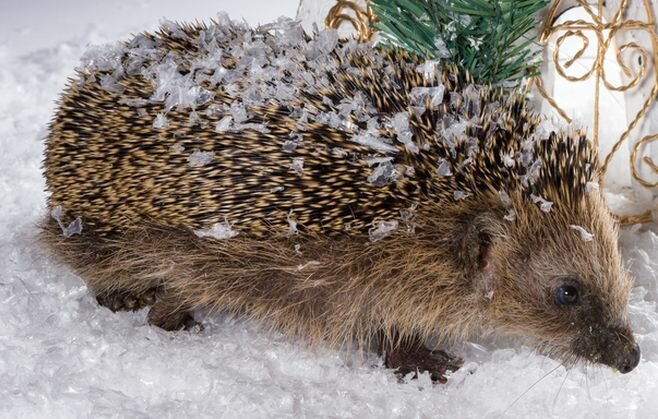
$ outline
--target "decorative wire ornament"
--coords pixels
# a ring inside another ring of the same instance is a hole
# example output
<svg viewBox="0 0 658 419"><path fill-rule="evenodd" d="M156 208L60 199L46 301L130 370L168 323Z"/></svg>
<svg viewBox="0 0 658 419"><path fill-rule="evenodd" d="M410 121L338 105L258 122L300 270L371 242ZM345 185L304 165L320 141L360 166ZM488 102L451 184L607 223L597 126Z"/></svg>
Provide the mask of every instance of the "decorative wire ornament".
<svg viewBox="0 0 658 419"><path fill-rule="evenodd" d="M603 10L605 6L605 0L598 0L596 13L585 0L575 0L587 13L593 21L571 20L553 26L558 8L562 0L554 0L551 5L540 36L540 42L546 44L552 35L559 34L552 58L552 62L559 76L571 82L583 81L595 76L595 85L593 139L596 149L599 144L599 100L601 83L607 90L624 92L636 88L647 76L652 75L653 86L649 95L638 112L604 159L601 170L604 175L612 159L622 145L646 115L658 95L658 36L651 6L649 0L641 0L646 14L646 21L625 18L627 8L630 0L621 0L619 8L608 23L603 21ZM618 33L623 31L644 31L651 39L651 52L634 42L625 43L618 48L615 57L624 74L630 81L618 86L613 85L607 80L603 62L607 51ZM597 51L593 66L584 74L579 76L572 76L567 73L567 69L583 56L589 45L589 38L583 33L586 31L593 33L597 41ZM651 142L658 140L658 134L645 136L634 144L630 157L631 176L643 187L654 188L658 186L658 182L652 183L639 175L636 166L641 148ZM583 45L565 64L560 63L560 49L564 41L573 37L578 38ZM572 121L544 88L541 78L537 76L530 80L535 85L540 93L567 123ZM628 50L641 54L640 70L635 74L623 60L623 53ZM635 216L617 216L623 224L648 222L652 220L651 210ZM658 175L658 165L649 156L645 156L638 161L645 164ZM651 59L652 68L648 67Z"/></svg>
<svg viewBox="0 0 658 419"><path fill-rule="evenodd" d="M335 5L329 11L325 19L325 24L327 28L338 29L343 22L349 22L355 29L359 40L363 42L369 41L372 37L373 33L371 25L375 17L373 11L368 5L368 0L366 0L366 4L365 9L353 1L345 0L337 0ZM354 16L347 13L351 10L354 14Z"/></svg>
<svg viewBox="0 0 658 419"><path fill-rule="evenodd" d="M562 0L554 0L551 5L540 36L540 42L545 45L552 35L561 33L557 39L552 61L560 77L572 82L582 81L594 76L596 80L595 87L593 137L594 146L598 149L599 143L599 105L601 82L607 90L624 92L637 87L649 72L649 60L652 61L653 86L650 94L637 114L606 156L601 167L602 174L605 174L612 159L623 143L627 141L631 133L646 115L658 95L658 36L651 6L648 0L642 0L647 20L643 21L624 18L630 0L621 0L620 7L609 22L603 22L603 11L606 0L598 0L596 13L585 0L574 0L592 17L592 22L581 20L571 20L557 25L553 23ZM350 22L355 29L359 40L368 41L372 38L373 32L370 25L376 17L366 1L365 10L353 1L345 0L337 0L326 16L325 23L327 27L336 29L345 21ZM606 53L615 37L620 31L646 31L651 38L652 54L635 42L628 42L617 49L616 60L626 76L632 80L617 87L607 80L603 63ZM597 53L593 65L585 74L578 76L571 76L566 71L583 56L590 42L584 31L590 31L595 34L597 42ZM638 174L636 164L641 148L650 142L658 141L658 134L646 136L634 144L630 157L631 176L642 186L648 188L658 187L658 182L651 183ZM554 108L563 119L570 123L571 119L544 87L540 76L535 76L530 81L530 85L534 85L547 102ZM582 43L581 47L565 64L560 63L560 49L564 42L571 37L577 37ZM635 75L623 60L623 53L628 50L635 51L641 54L640 69ZM644 213L630 216L617 216L622 224L644 223L653 221L651 210ZM639 160L645 164L658 175L658 166L648 155ZM350 9L354 16L347 13Z"/></svg>

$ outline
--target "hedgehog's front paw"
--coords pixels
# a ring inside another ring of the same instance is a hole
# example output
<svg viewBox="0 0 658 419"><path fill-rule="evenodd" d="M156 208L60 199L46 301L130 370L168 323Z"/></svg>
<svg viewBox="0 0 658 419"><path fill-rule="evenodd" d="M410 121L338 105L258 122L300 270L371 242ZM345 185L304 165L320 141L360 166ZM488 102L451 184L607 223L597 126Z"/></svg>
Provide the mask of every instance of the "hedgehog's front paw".
<svg viewBox="0 0 658 419"><path fill-rule="evenodd" d="M96 296L96 299L99 304L108 308L114 312L121 311L136 311L154 304L156 300L156 294L157 290L155 288L139 295L128 293L122 293L118 292L112 293L102 293Z"/></svg>
<svg viewBox="0 0 658 419"><path fill-rule="evenodd" d="M452 356L443 351L432 351L428 349L420 343L409 345L401 344L390 350L385 351L385 363L386 367L394 369L396 374L401 377L413 372L413 378L417 378L419 373L428 371L433 382L446 383L447 379L445 375L447 371L453 372L460 368L463 364L463 359Z"/></svg>
<svg viewBox="0 0 658 419"><path fill-rule="evenodd" d="M202 325L194 320L191 311L185 309L178 298L171 294L163 292L158 294L156 302L151 308L148 314L148 323L168 331L182 330L199 331L203 329Z"/></svg>

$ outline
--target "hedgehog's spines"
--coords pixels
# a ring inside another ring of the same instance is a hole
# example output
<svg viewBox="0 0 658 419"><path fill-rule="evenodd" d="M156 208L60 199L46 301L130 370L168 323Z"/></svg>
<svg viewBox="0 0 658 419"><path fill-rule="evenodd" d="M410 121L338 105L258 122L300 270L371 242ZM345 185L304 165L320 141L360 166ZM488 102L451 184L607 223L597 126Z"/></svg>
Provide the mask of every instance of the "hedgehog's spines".
<svg viewBox="0 0 658 419"><path fill-rule="evenodd" d="M204 55L199 37L212 31L212 27L200 24L164 26L154 34L144 33L125 43L121 63L127 68L116 81L122 93L101 87L100 79L113 74L108 69L82 68L60 101L60 109L52 124L45 164L52 205L116 228L146 217L199 230L227 220L258 236L272 229L286 230L292 216L300 227L332 234L348 231L363 235L378 220L399 219L401 213L414 205L422 212L427 205L459 205L458 198L489 199L498 191L518 188L547 200L573 200L584 193L584 184L592 178L596 160L584 139L566 141L556 147L557 137L541 141L536 133L538 117L526 111L525 99L519 94L506 94L498 88L473 85L471 76L448 64L425 74L418 69L424 60L405 51L338 47L327 54L325 67L304 60L295 65L321 82L316 89L301 89L295 84L297 75L286 71L285 78L299 92L290 101L245 105L245 100L209 79L218 69L197 68L194 60ZM212 100L189 107L175 106L168 111L162 100L153 100L157 80L148 80L150 66L173 58L182 77L198 70L200 86L211 95ZM224 30L222 37L212 38L221 50L223 69L235 69L242 58L229 54L229 42L244 38L246 29L236 25ZM247 129L219 131L215 128L223 118L235 116L227 109L235 104L245 107ZM368 134L381 137L389 151L376 150L352 140L367 128L368 117L379 126ZM407 115L415 150L401 143L391 121L399 112ZM446 91L437 105L427 96L421 104L412 103L412 90L440 86ZM354 113L345 114L340 126L317 119L318 113L338 114L342 106L361 103ZM128 70L134 57L128 52L145 43L149 51L140 71ZM381 163L371 162L384 158L396 174L373 183L371 176ZM189 159L193 152L214 153L215 159L208 166L190 166ZM438 174L439 163L446 160L451 175ZM291 170L293 159L303 159L303 171ZM155 116L162 116L166 122L156 128ZM260 31L258 37L266 41L273 35ZM302 120L304 112L316 119ZM237 83L243 90L248 80Z"/></svg>

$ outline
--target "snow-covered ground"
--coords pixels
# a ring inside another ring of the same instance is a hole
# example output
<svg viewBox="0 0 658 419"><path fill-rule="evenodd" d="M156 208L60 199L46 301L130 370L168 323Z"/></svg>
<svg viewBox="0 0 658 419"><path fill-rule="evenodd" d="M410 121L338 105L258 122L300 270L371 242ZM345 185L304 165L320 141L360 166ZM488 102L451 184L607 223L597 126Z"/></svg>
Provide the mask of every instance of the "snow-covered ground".
<svg viewBox="0 0 658 419"><path fill-rule="evenodd" d="M43 137L58 94L88 43L106 42L155 24L162 15L175 19L211 16L218 7L230 8L234 17L244 16L252 24L281 14L294 15L296 2L245 2L197 1L193 9L176 6L182 2L162 1L153 13L150 0L105 2L115 5L111 11L106 6L101 17L92 10L95 2L63 1L71 20L77 3L82 21L47 25L40 42L25 34L38 33L54 11L33 9L27 17L16 11L26 1L2 0L0 14L0 418L141 417L349 417L544 418L654 418L658 413L658 240L655 226L624 229L621 239L625 259L638 280L631 301L631 316L643 354L642 362L634 372L624 376L605 368L577 367L566 371L559 363L510 342L483 342L452 348L468 360L464 368L453 375L447 385L431 385L427 376L401 384L375 357L325 350L311 351L302 343L267 334L259 324L225 317L209 318L202 333L167 333L145 325L145 312L115 314L97 305L82 281L68 270L51 262L35 243L36 224L45 212L44 182L40 172ZM67 15L60 9L55 17Z"/></svg>

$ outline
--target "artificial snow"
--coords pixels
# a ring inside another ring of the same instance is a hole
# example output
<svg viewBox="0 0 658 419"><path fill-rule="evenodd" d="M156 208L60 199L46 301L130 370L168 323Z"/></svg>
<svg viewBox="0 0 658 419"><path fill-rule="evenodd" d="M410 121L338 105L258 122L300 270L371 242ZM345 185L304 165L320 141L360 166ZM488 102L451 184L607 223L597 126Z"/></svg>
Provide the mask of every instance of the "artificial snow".
<svg viewBox="0 0 658 419"><path fill-rule="evenodd" d="M503 163L506 167L510 167L510 168L514 166L515 162L514 157L513 159L512 153L504 153L501 155Z"/></svg>
<svg viewBox="0 0 658 419"><path fill-rule="evenodd" d="M589 181L587 183L586 181L585 189L586 193L589 193L599 191L600 187L598 183L597 182Z"/></svg>
<svg viewBox="0 0 658 419"><path fill-rule="evenodd" d="M394 232L398 227L400 223L396 220L377 220L373 222L373 227L369 231L369 237L370 241L375 242L379 241L387 237Z"/></svg>
<svg viewBox="0 0 658 419"><path fill-rule="evenodd" d="M394 146L390 145L382 140L367 133L362 135L355 135L351 140L355 142L367 146L376 151L379 151L385 153L394 153L398 150Z"/></svg>
<svg viewBox="0 0 658 419"><path fill-rule="evenodd" d="M439 58L449 58L451 54L444 40L438 37L436 38L435 39L434 44L436 48L436 53Z"/></svg>
<svg viewBox="0 0 658 419"><path fill-rule="evenodd" d="M438 163L438 166L436 171L438 175L443 176L452 176L453 174L450 167L451 166L449 162L448 161L444 159L440 159Z"/></svg>
<svg viewBox="0 0 658 419"><path fill-rule="evenodd" d="M642 350L642 361L636 370L624 376L604 367L578 365L568 369L511 339L483 339L446 348L467 360L463 368L452 375L446 385L431 385L427 375L400 383L374 354L362 355L349 350L309 349L303 341L268 332L268 325L230 316L197 314L204 324L202 332L166 332L146 325L146 311L115 313L98 305L82 279L56 262L36 244L37 224L47 215L41 164L44 137L59 94L89 42L99 43L98 35L91 34L24 55L0 47L0 251L3 260L0 269L0 418L69 418L110 417L171 418L185 417L268 418L276 417L397 418L653 418L658 410L658 249L656 225L622 229L620 242L626 264L637 280L631 296L629 316ZM611 192L606 197L620 200L622 195Z"/></svg>
<svg viewBox="0 0 658 419"><path fill-rule="evenodd" d="M63 214L63 210L62 206L56 206L51 210L50 215L57 223L61 230L63 235L67 238L77 235L81 234L83 228L82 225L82 221L81 217L76 217L72 222L67 225L66 226L62 220Z"/></svg>
<svg viewBox="0 0 658 419"><path fill-rule="evenodd" d="M512 205L512 202L510 197L506 190L501 190L499 191L498 192L498 199L500 202L504 207L508 207Z"/></svg>
<svg viewBox="0 0 658 419"><path fill-rule="evenodd" d="M225 220L221 223L214 223L209 229L203 230L194 230L195 235L202 238L205 237L211 237L219 240L223 240L232 238L238 235L239 233L232 229L232 224L227 221L229 220Z"/></svg>
<svg viewBox="0 0 658 419"><path fill-rule="evenodd" d="M195 84L192 73L185 75L181 75L177 62L168 55L164 61L142 71L142 75L148 80L152 81L155 87L155 91L151 97L151 101L156 102L164 102L166 111L170 111L174 108L194 108L207 102L212 98L211 93Z"/></svg>
<svg viewBox="0 0 658 419"><path fill-rule="evenodd" d="M296 157L291 160L293 161L292 162L290 168L297 176L303 176L304 172L304 158L302 157Z"/></svg>
<svg viewBox="0 0 658 419"><path fill-rule="evenodd" d="M436 109L442 103L444 96L445 90L445 86L439 85L440 86L428 87L415 87L411 89L410 94L410 98L412 105L423 107L427 103L429 103L431 109Z"/></svg>
<svg viewBox="0 0 658 419"><path fill-rule="evenodd" d="M197 167L204 166L212 162L215 157L215 153L211 151L208 152L196 150L188 157L188 162L189 166L193 167Z"/></svg>
<svg viewBox="0 0 658 419"><path fill-rule="evenodd" d="M457 201L463 200L471 196L471 193L466 192L459 190L457 190L453 192L453 198L456 202Z"/></svg>
<svg viewBox="0 0 658 419"><path fill-rule="evenodd" d="M549 201L542 197L531 193L530 197L533 203L538 204L542 212L548 213L552 210L553 202Z"/></svg>
<svg viewBox="0 0 658 419"><path fill-rule="evenodd" d="M413 135L410 127L409 120L409 116L407 112L401 112L394 115L391 122L392 125L398 140L400 142L405 145L405 148L409 151L413 153L418 153L419 149L417 145L413 143L412 139Z"/></svg>
<svg viewBox="0 0 658 419"><path fill-rule="evenodd" d="M228 131L231 126L233 118L230 116L226 116L222 118L216 123L215 128L217 132L223 132Z"/></svg>
<svg viewBox="0 0 658 419"><path fill-rule="evenodd" d="M154 128L159 129L166 129L169 125L168 121L164 113L159 113L154 120L153 125Z"/></svg>
<svg viewBox="0 0 658 419"><path fill-rule="evenodd" d="M368 177L368 181L374 186L381 187L390 183L394 181L399 178L399 173L395 169L391 162L392 158L381 158L379 159L371 159L368 163L376 164L376 166L372 172Z"/></svg>
<svg viewBox="0 0 658 419"><path fill-rule="evenodd" d="M408 222L413 220L414 214L418 206L418 204L414 203L407 209L401 210L400 213L400 219L403 221Z"/></svg>
<svg viewBox="0 0 658 419"><path fill-rule="evenodd" d="M506 215L503 216L504 220L512 222L515 221L516 217L516 213L514 209L509 209Z"/></svg>
<svg viewBox="0 0 658 419"><path fill-rule="evenodd" d="M568 226L572 229L577 231L580 235L583 241L591 241L593 240L595 236L591 233L581 226L575 225Z"/></svg>
<svg viewBox="0 0 658 419"><path fill-rule="evenodd" d="M294 218L294 210L290 210L290 211L287 216L288 228L288 233L287 235L289 238L294 236L298 234L297 222Z"/></svg>

